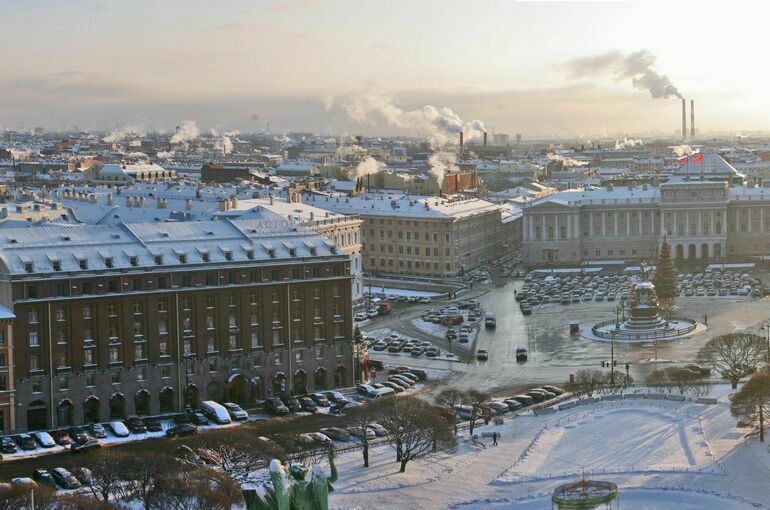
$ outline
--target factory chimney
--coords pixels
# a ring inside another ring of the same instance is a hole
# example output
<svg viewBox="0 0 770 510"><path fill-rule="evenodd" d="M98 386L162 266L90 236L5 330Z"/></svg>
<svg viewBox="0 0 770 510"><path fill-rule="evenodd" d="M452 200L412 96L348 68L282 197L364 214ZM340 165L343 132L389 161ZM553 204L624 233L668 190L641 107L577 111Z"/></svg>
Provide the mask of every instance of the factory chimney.
<svg viewBox="0 0 770 510"><path fill-rule="evenodd" d="M463 138L463 133L461 130L460 135L460 159L464 158L463 157L463 149L464 145Z"/></svg>
<svg viewBox="0 0 770 510"><path fill-rule="evenodd" d="M694 113L694 100L691 99L690 108L691 119L690 126L690 136L691 140L695 140L695 134Z"/></svg>
<svg viewBox="0 0 770 510"><path fill-rule="evenodd" d="M687 134L686 111L686 101L683 97L682 100L682 141L686 141L687 139Z"/></svg>
<svg viewBox="0 0 770 510"><path fill-rule="evenodd" d="M483 144L485 148L487 145L487 138L488 136L486 131L484 131L483 136Z"/></svg>

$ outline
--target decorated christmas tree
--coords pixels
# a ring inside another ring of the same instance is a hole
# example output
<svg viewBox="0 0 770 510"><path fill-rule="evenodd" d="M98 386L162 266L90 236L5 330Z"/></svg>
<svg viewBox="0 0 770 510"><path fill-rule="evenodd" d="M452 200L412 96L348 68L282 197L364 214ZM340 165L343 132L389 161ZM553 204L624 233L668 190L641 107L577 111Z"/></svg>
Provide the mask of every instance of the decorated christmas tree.
<svg viewBox="0 0 770 510"><path fill-rule="evenodd" d="M667 241L667 235L664 236L656 269L654 281L655 288L660 307L667 312L670 312L674 305L675 298L677 295L677 274L672 261L670 247Z"/></svg>

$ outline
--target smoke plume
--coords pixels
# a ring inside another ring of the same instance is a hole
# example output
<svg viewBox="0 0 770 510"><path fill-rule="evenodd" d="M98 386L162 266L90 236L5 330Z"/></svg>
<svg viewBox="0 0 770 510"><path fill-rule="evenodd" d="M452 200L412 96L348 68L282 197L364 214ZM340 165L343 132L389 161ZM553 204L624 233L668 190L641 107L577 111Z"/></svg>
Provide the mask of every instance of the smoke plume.
<svg viewBox="0 0 770 510"><path fill-rule="evenodd" d="M102 139L104 142L111 143L116 143L122 141L128 137L133 136L143 136L147 133L145 129L137 126L127 126L129 125L117 128L111 132Z"/></svg>
<svg viewBox="0 0 770 510"><path fill-rule="evenodd" d="M341 159L352 157L357 157L367 155L367 150L357 145L343 145L337 147L336 152L336 156Z"/></svg>
<svg viewBox="0 0 770 510"><path fill-rule="evenodd" d="M622 140L615 140L615 150L627 149L629 148L640 147L644 144L641 139L634 139L626 137Z"/></svg>
<svg viewBox="0 0 770 510"><path fill-rule="evenodd" d="M673 153L678 157L682 157L691 155L694 152L691 146L687 145L681 145L672 147Z"/></svg>
<svg viewBox="0 0 770 510"><path fill-rule="evenodd" d="M214 141L214 149L218 152L224 154L228 154L232 153L233 147L232 141L230 136L234 136L238 134L237 131L221 133L215 129L211 129L210 131L215 140Z"/></svg>
<svg viewBox="0 0 770 510"><path fill-rule="evenodd" d="M324 100L328 110L333 108L335 104L339 104L348 117L355 122L374 124L383 121L393 127L411 129L425 134L436 144L441 145L458 139L460 132L464 132L466 139L481 138L485 130L483 122L476 120L465 123L454 111L447 107L437 108L431 105L427 105L415 110L407 110L397 106L392 98L387 95L369 92L343 98L337 98L333 101Z"/></svg>
<svg viewBox="0 0 770 510"><path fill-rule="evenodd" d="M188 150L191 143L198 138L200 131L197 125L194 121L187 120L183 120L181 124L177 129L176 133L171 138L169 143L173 146L178 146L184 150Z"/></svg>
<svg viewBox="0 0 770 510"><path fill-rule="evenodd" d="M448 171L459 170L456 164L456 155L451 152L434 152L429 158L428 163L430 167L430 173L436 177L440 189L443 183L444 178Z"/></svg>
<svg viewBox="0 0 770 510"><path fill-rule="evenodd" d="M383 168L386 166L385 164L376 160L372 156L368 156L360 162L352 172L352 178L354 179L379 172Z"/></svg>
<svg viewBox="0 0 770 510"><path fill-rule="evenodd" d="M551 161L561 161L564 168L571 167L578 167L587 166L589 163L585 161L581 161L559 155L560 154L548 153L547 158Z"/></svg>
<svg viewBox="0 0 770 510"><path fill-rule="evenodd" d="M673 97L682 98L681 94L668 77L660 74L652 68L657 57L645 49L629 54L614 50L603 54L572 59L566 63L566 67L573 78L583 78L610 75L618 80L626 80L630 78L633 86L638 89L648 91L652 98L668 98Z"/></svg>

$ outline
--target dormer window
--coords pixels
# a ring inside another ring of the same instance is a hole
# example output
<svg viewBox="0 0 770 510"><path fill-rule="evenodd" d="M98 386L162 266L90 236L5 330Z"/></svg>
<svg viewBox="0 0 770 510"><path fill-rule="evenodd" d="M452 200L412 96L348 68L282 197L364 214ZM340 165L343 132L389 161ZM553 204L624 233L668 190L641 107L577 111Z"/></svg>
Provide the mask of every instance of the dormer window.
<svg viewBox="0 0 770 510"><path fill-rule="evenodd" d="M254 257L254 251L252 250L246 250L246 255L248 259L253 259Z"/></svg>
<svg viewBox="0 0 770 510"><path fill-rule="evenodd" d="M155 255L154 260L155 264L158 265L162 265L163 263L163 259L162 255Z"/></svg>
<svg viewBox="0 0 770 510"><path fill-rule="evenodd" d="M88 264L86 259L79 259L79 265L80 269L85 270L89 269L88 268Z"/></svg>
<svg viewBox="0 0 770 510"><path fill-rule="evenodd" d="M296 257L296 249L294 248L289 248L288 250L290 258L291 257Z"/></svg>
<svg viewBox="0 0 770 510"><path fill-rule="evenodd" d="M138 264L138 260L136 256L133 256L129 257L129 262L132 267L136 267Z"/></svg>
<svg viewBox="0 0 770 510"><path fill-rule="evenodd" d="M209 253L202 253L202 258L203 262L209 262L210 260L210 258Z"/></svg>
<svg viewBox="0 0 770 510"><path fill-rule="evenodd" d="M268 254L271 259L272 259L276 258L276 254L275 249L272 248L268 250Z"/></svg>
<svg viewBox="0 0 770 510"><path fill-rule="evenodd" d="M24 264L26 274L27 273L33 273L34 271L33 263L29 262L28 262Z"/></svg>
<svg viewBox="0 0 770 510"><path fill-rule="evenodd" d="M110 257L108 257L104 259L105 266L108 268L113 268L113 259Z"/></svg>
<svg viewBox="0 0 770 510"><path fill-rule="evenodd" d="M232 252L226 251L228 252L224 252L225 258L228 261L232 261L233 259Z"/></svg>
<svg viewBox="0 0 770 510"><path fill-rule="evenodd" d="M55 272L61 271L61 262L57 260L56 260L52 262L52 265L53 271L57 271Z"/></svg>
<svg viewBox="0 0 770 510"><path fill-rule="evenodd" d="M179 261L180 263L185 264L187 263L187 258L186 254L179 254L178 257L179 257Z"/></svg>
<svg viewBox="0 0 770 510"><path fill-rule="evenodd" d="M310 255L312 256L316 256L316 248L314 247L310 247L309 250Z"/></svg>

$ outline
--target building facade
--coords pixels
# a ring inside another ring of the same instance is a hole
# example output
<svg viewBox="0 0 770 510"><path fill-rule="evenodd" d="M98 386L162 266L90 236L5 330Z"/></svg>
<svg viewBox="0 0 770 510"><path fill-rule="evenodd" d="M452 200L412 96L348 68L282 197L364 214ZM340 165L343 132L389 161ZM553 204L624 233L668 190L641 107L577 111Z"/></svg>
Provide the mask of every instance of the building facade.
<svg viewBox="0 0 770 510"><path fill-rule="evenodd" d="M16 315L5 336L13 366L12 398L16 412L6 431L52 428L137 415L155 415L180 411L185 404L207 399L238 402L247 406L268 397L352 385L353 371L350 259L336 245L314 233L293 227L284 229L255 220L224 220L202 222L35 228L0 232L0 257L4 278L0 283L0 302ZM0 411L3 407L3 393L0 389Z"/></svg>
<svg viewBox="0 0 770 510"><path fill-rule="evenodd" d="M524 209L524 245L525 259L530 266L578 265L591 260L648 259L656 257L665 232L675 260L705 260L746 259L770 254L770 189L742 184L742 177L718 155L704 155L704 163L711 163L711 172L699 171L697 163L688 169L683 168L668 181L657 186L648 185L598 188L590 190L569 190L549 196Z"/></svg>

